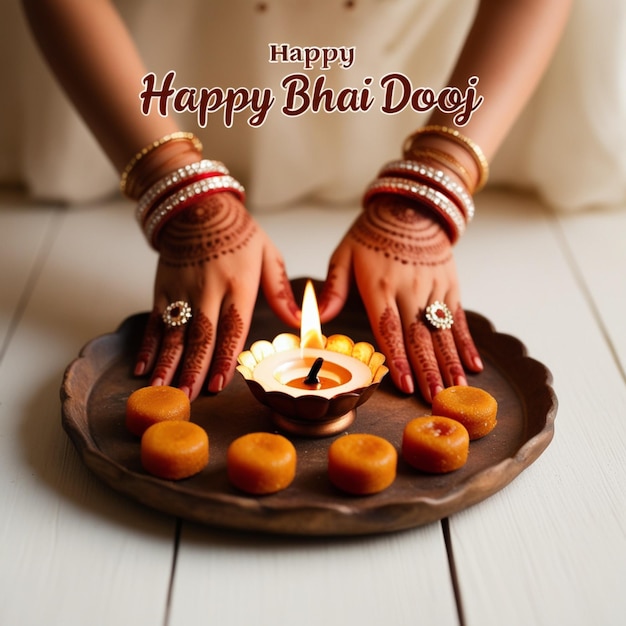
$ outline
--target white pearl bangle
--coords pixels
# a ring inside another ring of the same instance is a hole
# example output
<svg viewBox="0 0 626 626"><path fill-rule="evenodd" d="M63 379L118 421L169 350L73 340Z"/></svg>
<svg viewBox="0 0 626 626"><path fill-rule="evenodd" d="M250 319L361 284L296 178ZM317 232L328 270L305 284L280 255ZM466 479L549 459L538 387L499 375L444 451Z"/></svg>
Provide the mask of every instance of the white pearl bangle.
<svg viewBox="0 0 626 626"><path fill-rule="evenodd" d="M474 218L475 208L472 198L465 188L456 182L441 170L420 163L412 160L398 160L389 163L384 166L379 173L380 177L400 175L414 176L431 181L442 188L460 204L463 210L467 224Z"/></svg>
<svg viewBox="0 0 626 626"><path fill-rule="evenodd" d="M220 192L227 191L235 193L241 201L245 202L245 191L243 186L230 175L215 176L192 183L182 188L164 199L154 210L145 223L144 232L149 243L157 250L156 240L158 233L165 223L179 211L186 207L189 201Z"/></svg>
<svg viewBox="0 0 626 626"><path fill-rule="evenodd" d="M216 174L228 175L229 171L221 162L213 160L204 159L187 165L172 172L160 179L145 192L140 198L137 205L135 213L136 219L142 225L150 209L155 201L171 189L177 186L186 180L197 175L213 173Z"/></svg>
<svg viewBox="0 0 626 626"><path fill-rule="evenodd" d="M394 177L383 177L374 180L366 189L363 199L365 205L373 196L381 194L392 194L401 195L415 201L432 209L443 219L446 224L451 242L455 243L464 232L466 227L464 216L454 202L441 192L426 185L406 179Z"/></svg>

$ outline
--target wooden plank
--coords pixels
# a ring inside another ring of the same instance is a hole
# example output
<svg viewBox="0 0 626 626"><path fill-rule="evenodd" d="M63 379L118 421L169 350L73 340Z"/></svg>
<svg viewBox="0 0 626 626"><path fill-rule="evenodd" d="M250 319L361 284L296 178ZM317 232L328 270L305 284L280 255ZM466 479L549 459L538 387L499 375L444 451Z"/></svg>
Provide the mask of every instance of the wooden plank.
<svg viewBox="0 0 626 626"><path fill-rule="evenodd" d="M570 265L581 283L581 289L585 291L592 303L592 310L617 360L626 381L626 289L626 280L624 276L626 265L626 206L623 210L594 211L573 215L562 215L558 217L558 223L565 237Z"/></svg>
<svg viewBox="0 0 626 626"><path fill-rule="evenodd" d="M126 207L102 206L65 212L47 260L0 367L0 500L2 504L0 527L0 623L13 624L105 625L130 623L151 625L163 622L173 557L174 520L132 503L102 486L83 466L60 425L59 389L64 368L73 359L86 339L115 328L119 321L137 308L145 308L144 300L152 279L152 255L143 255Z"/></svg>
<svg viewBox="0 0 626 626"><path fill-rule="evenodd" d="M510 486L486 502L450 518L453 548L468 625L532 624L621 625L626 608L626 599L621 591L626 575L626 522L623 515L626 498L623 463L626 434L623 416L626 412L626 388L593 311L602 303L587 301L553 218L531 200L493 193L480 198L477 221L458 250L466 307L478 309L493 320L498 330L516 335L526 343L530 354L551 368L559 401L555 439L544 455ZM586 256L584 236L573 251L577 259ZM585 217L577 227L584 233L589 226ZM624 265L613 268L620 277L626 269ZM578 218L571 216L571 229Z"/></svg>
<svg viewBox="0 0 626 626"><path fill-rule="evenodd" d="M0 200L0 230L2 241L0 248L0 359L6 346L9 334L13 329L29 295L30 284L37 274L41 257L45 255L48 239L53 236L55 221L54 212L30 207L20 200L5 194Z"/></svg>
<svg viewBox="0 0 626 626"><path fill-rule="evenodd" d="M258 626L305 626L357 624L362 626L431 624L454 625L458 624L440 525L434 524L413 531L377 537L312 540L213 532L185 523L176 567L169 626L184 626L201 615L205 623L232 626L251 624Z"/></svg>

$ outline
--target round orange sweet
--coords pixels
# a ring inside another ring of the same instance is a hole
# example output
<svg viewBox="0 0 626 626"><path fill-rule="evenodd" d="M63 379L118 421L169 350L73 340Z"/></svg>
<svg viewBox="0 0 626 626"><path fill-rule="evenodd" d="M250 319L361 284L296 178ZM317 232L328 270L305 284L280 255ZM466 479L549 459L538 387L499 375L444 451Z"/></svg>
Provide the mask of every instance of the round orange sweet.
<svg viewBox="0 0 626 626"><path fill-rule="evenodd" d="M496 425L498 405L494 397L484 390L476 387L468 386L452 386L441 391L432 400L432 414L446 416L456 420L463 424L468 431L471 441L483 437L492 431Z"/></svg>
<svg viewBox="0 0 626 626"><path fill-rule="evenodd" d="M402 443L402 456L407 463L416 469L430 473L444 473L453 471L458 469L466 463L469 452L469 435L467 429L460 423L450 418L442 416L424 416L413 419L405 426Z"/></svg>
<svg viewBox="0 0 626 626"><path fill-rule="evenodd" d="M167 420L179 420L188 421L190 417L190 402L188 396L180 389L169 386L148 386L136 390L128 397L126 405L126 417L125 422L127 430L136 435L141 436L147 428L156 423Z"/></svg>
<svg viewBox="0 0 626 626"><path fill-rule="evenodd" d="M287 488L295 478L297 457L295 447L287 438L281 435L264 432L253 432L242 436L234 440L229 446L227 452L227 471L229 479L234 486L243 491L253 495L264 495L274 493Z"/></svg>
<svg viewBox="0 0 626 626"><path fill-rule="evenodd" d="M186 421L171 421L167 420L151 425L144 433L141 439L141 461L145 470L160 478L171 480L180 480L197 474L207 466L209 459L209 437L202 427L194 423Z"/></svg>
<svg viewBox="0 0 626 626"><path fill-rule="evenodd" d="M385 439L376 435L356 433L342 436L334 441L329 448L328 455L328 473L330 481L341 490L354 495L367 495L379 492L390 486L395 479L397 468L397 452L391 443Z"/></svg>

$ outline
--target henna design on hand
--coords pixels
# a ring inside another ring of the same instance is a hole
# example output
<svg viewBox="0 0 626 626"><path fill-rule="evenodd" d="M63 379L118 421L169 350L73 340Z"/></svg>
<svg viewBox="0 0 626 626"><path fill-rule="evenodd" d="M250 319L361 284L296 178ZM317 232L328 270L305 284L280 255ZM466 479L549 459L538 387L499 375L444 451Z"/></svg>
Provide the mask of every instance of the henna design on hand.
<svg viewBox="0 0 626 626"><path fill-rule="evenodd" d="M454 326L458 332L456 334L457 340L463 343L473 343L469 330L465 313L463 308L460 303L456 308L453 314L455 322Z"/></svg>
<svg viewBox="0 0 626 626"><path fill-rule="evenodd" d="M242 318L234 304L231 304L221 317L218 326L218 336L211 370L212 380L221 375L222 381L228 378L235 364L240 344L240 341L244 333L244 323Z"/></svg>
<svg viewBox="0 0 626 626"><path fill-rule="evenodd" d="M328 305L328 304L333 298L340 299L342 298L341 294L336 290L335 285L338 279L337 271L335 263L330 263L328 269L326 280L319 298L318 304L319 306L320 312L324 310Z"/></svg>
<svg viewBox="0 0 626 626"><path fill-rule="evenodd" d="M471 335L463 307L459 304L454 312L454 316L455 322L452 329L454 337L460 352L464 357L466 365L470 364L475 371L480 371L484 367L478 351Z"/></svg>
<svg viewBox="0 0 626 626"><path fill-rule="evenodd" d="M441 369L444 373L448 383L454 385L461 384L465 384L465 373L460 363L457 351L455 345L452 330L442 329L433 331L431 335L437 351L443 361L441 364Z"/></svg>
<svg viewBox="0 0 626 626"><path fill-rule="evenodd" d="M163 330L163 322L159 310L155 307L150 314L144 332L141 345L137 355L136 361L135 374L140 376L144 374L157 353Z"/></svg>
<svg viewBox="0 0 626 626"><path fill-rule="evenodd" d="M152 381L159 379L163 381L167 381L171 379L173 372L176 368L181 354L182 354L185 329L181 327L167 328L164 333L160 351L157 363L153 372Z"/></svg>
<svg viewBox="0 0 626 626"><path fill-rule="evenodd" d="M383 312L379 321L379 332L383 340L385 346L388 352L387 356L390 363L394 366L401 377L411 376L411 372L403 342L403 333L401 321L399 317L390 306L387 306Z"/></svg>
<svg viewBox="0 0 626 626"><path fill-rule="evenodd" d="M392 196L380 196L369 203L351 228L350 235L355 241L369 249L381 253L386 257L403 264L422 265L442 265L451 259L451 244L443 228L415 205Z"/></svg>
<svg viewBox="0 0 626 626"><path fill-rule="evenodd" d="M277 299L286 301L288 309L292 315L296 316L299 310L298 304L295 300L288 275L283 261L280 261L281 273L279 281L280 288L276 293L276 297Z"/></svg>
<svg viewBox="0 0 626 626"><path fill-rule="evenodd" d="M422 315L418 314L414 322L410 325L408 335L413 354L417 361L419 370L425 381L432 397L443 386L442 379L436 357L431 336L431 332L422 319Z"/></svg>
<svg viewBox="0 0 626 626"><path fill-rule="evenodd" d="M159 240L161 262L170 267L183 267L203 264L224 255L231 254L246 246L257 230L257 226L243 205L231 193L225 192L203 198L176 216L165 225Z"/></svg>
<svg viewBox="0 0 626 626"><path fill-rule="evenodd" d="M184 362L179 381L179 386L193 389L202 373L206 365L206 358L212 342L214 333L212 324L208 317L202 311L198 311L194 316L190 325L187 338Z"/></svg>

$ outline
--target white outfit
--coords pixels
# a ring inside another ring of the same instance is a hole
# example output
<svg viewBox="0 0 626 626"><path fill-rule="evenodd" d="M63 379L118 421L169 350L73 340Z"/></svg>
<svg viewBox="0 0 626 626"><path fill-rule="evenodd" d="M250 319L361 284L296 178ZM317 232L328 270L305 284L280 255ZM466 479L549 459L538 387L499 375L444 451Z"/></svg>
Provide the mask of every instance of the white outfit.
<svg viewBox="0 0 626 626"><path fill-rule="evenodd" d="M180 126L197 134L204 141L206 157L222 160L246 187L252 210L271 210L307 198L330 203L358 202L365 185L374 177L382 164L400 155L403 138L426 120L408 107L390 116L379 111L383 94L378 81L391 71L409 76L413 86L441 90L456 59L478 3L474 0L355 0L350 8L344 0L211 0L117 0L117 5L134 35L147 66L160 80L169 70L176 70L175 87L270 88L276 100L263 125L253 129L245 123L251 112L239 113L232 128L225 128L221 112L211 114L206 128L199 128L194 114L180 115ZM491 184L515 185L536 191L556 210L571 210L626 204L626 5L620 0L604 0L601 12L593 0L578 0L557 53L540 87L492 163ZM18 50L19 65L9 72L7 95L0 100L0 182L24 183L34 197L58 201L85 202L116 192L118 177L49 74L38 54L15 5L2 6L0 47L5 59ZM302 47L354 47L354 64L348 70L334 65L326 72L316 68L305 72L312 81L322 73L335 94L344 88L363 89L369 76L374 104L367 112L312 112L293 118L281 113L286 91L280 86L284 77L304 70L301 63L269 63L270 43ZM166 49L161 41L177 42Z"/></svg>

